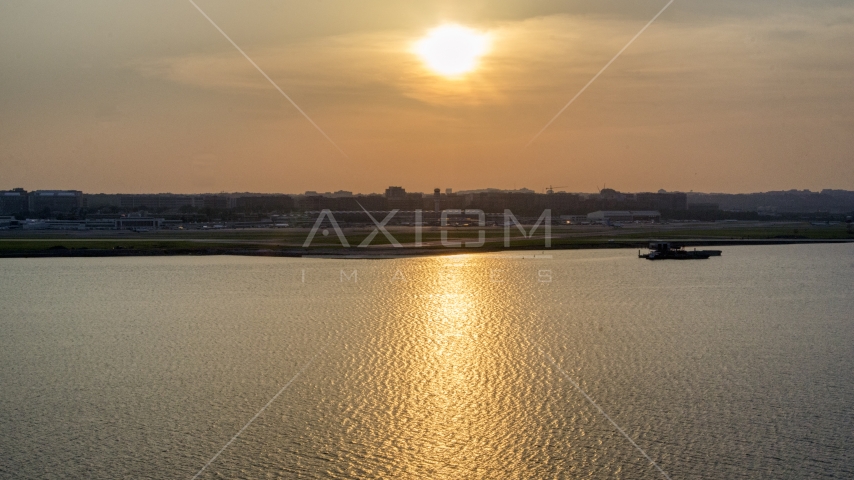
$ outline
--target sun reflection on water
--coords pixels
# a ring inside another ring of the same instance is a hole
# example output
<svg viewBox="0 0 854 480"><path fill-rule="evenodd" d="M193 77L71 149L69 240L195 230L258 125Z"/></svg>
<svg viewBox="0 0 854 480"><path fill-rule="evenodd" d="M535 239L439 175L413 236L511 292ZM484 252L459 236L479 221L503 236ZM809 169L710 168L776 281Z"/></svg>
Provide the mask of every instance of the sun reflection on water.
<svg viewBox="0 0 854 480"><path fill-rule="evenodd" d="M374 425L376 438L370 444L387 446L390 451L376 451L369 455L379 458L390 455L395 459L394 477L401 478L429 476L435 478L479 477L501 470L518 461L518 450L507 444L519 427L513 424L520 418L507 413L523 410L506 379L519 378L518 372L507 372L519 366L507 363L510 350L519 344L508 341L516 328L508 324L503 311L514 298L505 291L507 285L489 281L487 264L492 260L473 257L448 257L426 260L405 275L409 282L391 282L387 298L388 318L398 321L383 338L384 345L376 347L387 350L382 362L386 398L376 398L377 406L390 414Z"/></svg>

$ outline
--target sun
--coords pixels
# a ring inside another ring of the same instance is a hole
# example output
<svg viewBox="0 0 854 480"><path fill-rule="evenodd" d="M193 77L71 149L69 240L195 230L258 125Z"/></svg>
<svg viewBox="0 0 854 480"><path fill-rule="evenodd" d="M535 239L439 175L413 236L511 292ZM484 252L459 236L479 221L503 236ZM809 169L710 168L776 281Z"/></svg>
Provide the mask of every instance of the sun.
<svg viewBox="0 0 854 480"><path fill-rule="evenodd" d="M451 78L458 77L475 69L481 56L487 53L490 47L490 35L456 24L445 24L432 29L421 39L415 43L413 50L431 70L440 75Z"/></svg>

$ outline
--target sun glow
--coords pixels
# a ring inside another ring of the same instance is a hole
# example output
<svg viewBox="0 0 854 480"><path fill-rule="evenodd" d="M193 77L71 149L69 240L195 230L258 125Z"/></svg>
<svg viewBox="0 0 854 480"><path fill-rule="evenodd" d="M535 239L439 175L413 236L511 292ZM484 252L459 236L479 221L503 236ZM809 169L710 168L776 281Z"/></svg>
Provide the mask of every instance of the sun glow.
<svg viewBox="0 0 854 480"><path fill-rule="evenodd" d="M458 77L473 70L477 67L479 58L489 51L490 43L489 35L463 26L452 24L445 24L430 30L427 35L416 43L413 50L432 71L447 77Z"/></svg>

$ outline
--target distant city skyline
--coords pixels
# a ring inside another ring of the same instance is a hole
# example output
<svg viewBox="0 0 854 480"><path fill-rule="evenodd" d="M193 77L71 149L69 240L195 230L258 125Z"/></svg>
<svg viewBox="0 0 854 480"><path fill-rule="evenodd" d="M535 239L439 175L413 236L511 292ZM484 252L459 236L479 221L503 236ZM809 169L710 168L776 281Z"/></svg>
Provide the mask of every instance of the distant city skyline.
<svg viewBox="0 0 854 480"><path fill-rule="evenodd" d="M525 146L668 2L515 1L483 2L299 2L196 0L200 8L266 73L269 81L189 2L7 2L0 6L0 189L70 189L110 193L284 192L329 191L379 192L393 183L426 193L436 187L469 190L482 186L539 191L552 184L573 192L591 192L605 184L623 191L692 191L734 193L798 189L854 189L854 98L851 87L854 76L854 4L835 1L674 2L529 147ZM450 77L418 55L414 46L441 25L460 24L479 44L464 72ZM317 129L270 84L274 83L317 125ZM322 136L327 134L346 156Z"/></svg>
<svg viewBox="0 0 854 480"><path fill-rule="evenodd" d="M248 190L238 191L195 191L187 192L165 191L122 191L118 192L96 191L88 191L77 188L27 188L19 185L11 188L6 188L0 185L0 192L18 190L29 192L46 191L78 191L87 195L245 195L288 195L295 196L314 195L337 196L383 195L388 186L377 191L367 191L337 190L333 191L315 190L310 189L298 192L278 191L252 191ZM799 188L759 191L734 192L682 190L653 189L633 191L605 186L598 190L586 191L574 191L563 188L553 188L551 193L563 193L581 195L594 195L599 194L606 190L611 190L624 194L649 193L688 193L700 195L720 194L727 195L741 195L775 193L813 193L818 194L824 191L840 191L854 193L854 189L841 189L823 188L815 190L804 188ZM450 187L436 187L423 190L408 189L405 185L399 183L394 186L400 186L408 193L416 193L432 196L434 188L439 188L442 195L453 194L467 194L492 191L497 192L522 192L544 194L548 194L548 187L537 189L525 187L511 188L484 187L465 189L457 189Z"/></svg>
<svg viewBox="0 0 854 480"><path fill-rule="evenodd" d="M602 214L615 221L660 221L662 217L682 221L749 220L802 220L806 217L823 221L850 222L854 207L854 191L828 190L813 192L804 190L741 194L668 192L621 192L607 188L595 194L546 191L485 189L456 192L436 188L432 193L410 192L399 186L389 186L383 193L357 194L348 191L328 192L309 191L304 194L263 194L247 192L208 194L172 194L168 193L128 194L85 193L78 190L0 191L0 229L19 228L24 219L46 220L53 219L60 223L34 224L27 228L124 228L117 224L110 226L105 221L126 216L146 217L146 222L152 222L151 214L175 221L184 221L215 218L237 222L244 226L274 223L274 217L293 214L310 216L326 212L339 212L347 222L363 220L362 211L385 212L393 218L398 212L404 216L395 221L416 221L417 212L432 212L434 222L440 212L499 215L509 212L525 217L544 215L558 222L604 221ZM160 227L133 223L131 227Z"/></svg>

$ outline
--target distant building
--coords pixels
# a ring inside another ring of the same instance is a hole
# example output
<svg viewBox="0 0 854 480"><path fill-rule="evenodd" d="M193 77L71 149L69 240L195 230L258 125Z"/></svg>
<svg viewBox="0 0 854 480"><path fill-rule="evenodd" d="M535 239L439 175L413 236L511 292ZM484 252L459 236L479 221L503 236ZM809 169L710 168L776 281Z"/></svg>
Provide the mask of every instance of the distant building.
<svg viewBox="0 0 854 480"><path fill-rule="evenodd" d="M0 215L9 215L22 214L28 212L28 200L27 191L22 188L17 188L7 191L0 191Z"/></svg>
<svg viewBox="0 0 854 480"><path fill-rule="evenodd" d="M200 208L204 206L204 198L200 196L173 194L126 194L120 195L120 207L127 210L137 209L160 210L178 210L183 207L189 207Z"/></svg>
<svg viewBox="0 0 854 480"><path fill-rule="evenodd" d="M39 213L47 210L53 213L72 213L83 207L83 195L81 191L71 190L40 190L38 191L30 192L28 196L28 210L32 213Z"/></svg>
<svg viewBox="0 0 854 480"><path fill-rule="evenodd" d="M84 203L84 207L90 210L96 210L105 207L114 207L118 208L122 206L121 201L123 196L115 194L84 194L83 199Z"/></svg>
<svg viewBox="0 0 854 480"><path fill-rule="evenodd" d="M385 191L385 196L390 199L395 198L401 198L406 196L406 192L404 188L397 186L389 186Z"/></svg>
<svg viewBox="0 0 854 480"><path fill-rule="evenodd" d="M254 196L242 196L234 199L234 208L240 211L249 212L256 212L261 213L276 212L283 213L292 211L294 208L294 202L291 196L285 195L256 195Z"/></svg>
<svg viewBox="0 0 854 480"><path fill-rule="evenodd" d="M620 222L646 221L659 222L661 217L660 212L656 211L598 211L587 214L588 221L605 223Z"/></svg>
<svg viewBox="0 0 854 480"><path fill-rule="evenodd" d="M407 193L404 188L397 186L391 186L386 189L385 193L388 209L412 210L422 208L422 201L423 195L420 193Z"/></svg>
<svg viewBox="0 0 854 480"><path fill-rule="evenodd" d="M388 209L388 201L384 196L377 194L371 194L369 195L360 195L356 197L341 199L337 202L337 209L342 210L361 211L363 208L369 211L382 211Z"/></svg>
<svg viewBox="0 0 854 480"><path fill-rule="evenodd" d="M14 228L19 225L19 223L14 216L0 216L0 229L5 229Z"/></svg>
<svg viewBox="0 0 854 480"><path fill-rule="evenodd" d="M715 211L720 210L719 204L715 203L696 203L688 203L688 210L693 211Z"/></svg>
<svg viewBox="0 0 854 480"><path fill-rule="evenodd" d="M112 230L116 228L116 220L107 219L67 220L39 220L32 219L22 222L21 227L26 230Z"/></svg>
<svg viewBox="0 0 854 480"><path fill-rule="evenodd" d="M738 212L758 212L762 214L789 214L793 213L808 214L823 212L833 214L850 214L854 209L854 191L836 190L825 189L820 192L813 192L806 190L775 191L741 194L705 193L688 193L691 203L717 203L723 211Z"/></svg>
<svg viewBox="0 0 854 480"><path fill-rule="evenodd" d="M164 222L164 218L138 217L131 216L125 217L115 220L115 228L120 229L153 229L160 228Z"/></svg>
<svg viewBox="0 0 854 480"><path fill-rule="evenodd" d="M204 195L203 198L203 202L204 208L208 209L219 210L224 210L229 208L229 198L224 195Z"/></svg>
<svg viewBox="0 0 854 480"><path fill-rule="evenodd" d="M575 225L591 222L588 219L587 215L561 215L560 218L562 223L566 224Z"/></svg>

